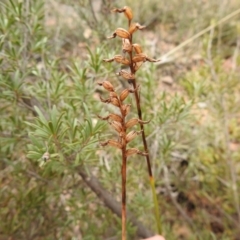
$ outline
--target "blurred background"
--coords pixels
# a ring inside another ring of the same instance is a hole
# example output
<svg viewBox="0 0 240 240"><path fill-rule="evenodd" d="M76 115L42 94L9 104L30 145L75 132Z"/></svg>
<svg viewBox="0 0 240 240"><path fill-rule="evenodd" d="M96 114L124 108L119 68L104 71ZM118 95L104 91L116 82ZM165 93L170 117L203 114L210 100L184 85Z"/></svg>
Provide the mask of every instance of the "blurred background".
<svg viewBox="0 0 240 240"><path fill-rule="evenodd" d="M128 83L114 75L122 67L115 63L103 63L102 60L121 53L121 39L106 39L118 27L127 28L127 21L123 14L115 14L110 11L115 7L131 6L134 14L134 21L146 26L145 30L136 32L133 41L140 44L147 56L163 60L158 63L144 63L136 76L140 86L143 119L152 121L145 125L160 209L164 235L167 240L184 239L188 240L202 239L240 240L240 234L240 55L240 2L236 0L170 0L166 1L152 0L135 1L93 0L1 0L0 8L0 145L0 240L41 240L64 239L92 240L99 239L110 240L121 239L121 219L116 215L118 207L110 208L109 202L121 201L121 157L118 150L100 147L98 142L115 137L114 132L97 115L105 116L114 109L100 102L99 93L104 97L106 93L97 85L97 81L110 80L119 91L124 87L128 87ZM133 217L139 224L129 219L128 228L129 239L139 239L156 232L152 198L145 159L133 156L128 163L127 206ZM132 146L142 149L141 139L137 137ZM135 101L129 98L132 107L132 117L136 117ZM149 231L144 235L141 231Z"/></svg>

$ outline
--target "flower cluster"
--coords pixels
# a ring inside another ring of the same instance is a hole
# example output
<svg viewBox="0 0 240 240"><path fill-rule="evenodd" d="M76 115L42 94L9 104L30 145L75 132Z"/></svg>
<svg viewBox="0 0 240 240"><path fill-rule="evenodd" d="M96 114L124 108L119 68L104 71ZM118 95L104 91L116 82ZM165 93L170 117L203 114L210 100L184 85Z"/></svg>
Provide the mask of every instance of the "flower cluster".
<svg viewBox="0 0 240 240"><path fill-rule="evenodd" d="M122 39L122 55L116 55L112 58L108 59L104 59L105 62L110 62L114 61L123 65L129 66L130 70L131 71L122 70L116 74L131 82L135 79L135 75L136 71L140 68L143 63L147 61L152 62L157 62L161 60L158 60L152 59L142 52L142 50L141 46L137 43L133 43L132 41L133 37L133 33L137 31L146 28L138 23L131 23L133 16L132 10L128 7L126 5L126 7L119 9L113 9L113 12L124 13L127 18L129 22L129 26L128 30L127 30L123 28L117 28L114 32L109 38L113 38L118 37Z"/></svg>
<svg viewBox="0 0 240 240"><path fill-rule="evenodd" d="M115 147L123 150L124 158L134 154L146 155L146 153L142 152L136 148L131 148L127 149L126 147L128 143L134 139L137 135L141 134L141 131L134 131L136 130L129 131L129 129L139 123L142 124L148 123L148 121L143 121L137 118L133 118L129 120L125 119L129 113L131 108L131 104L125 104L124 101L129 95L130 93L134 93L138 89L125 89L119 94L116 93L112 84L108 81L100 82L98 84L106 89L109 93L109 98L105 99L100 97L101 101L105 103L109 103L113 105L119 109L120 114L111 113L105 117L98 116L100 119L105 120L114 128L118 134L118 140L110 140L101 143L102 147L107 145Z"/></svg>

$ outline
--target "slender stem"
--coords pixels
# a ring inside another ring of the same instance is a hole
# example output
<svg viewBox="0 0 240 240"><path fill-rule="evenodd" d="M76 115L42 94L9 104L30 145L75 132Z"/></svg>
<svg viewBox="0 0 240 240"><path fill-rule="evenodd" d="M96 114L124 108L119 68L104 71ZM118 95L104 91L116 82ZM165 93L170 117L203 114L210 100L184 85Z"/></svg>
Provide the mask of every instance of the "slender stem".
<svg viewBox="0 0 240 240"><path fill-rule="evenodd" d="M138 116L140 120L144 120L142 118L142 114L140 102L140 99L138 91L136 91L134 92L136 104L137 108ZM142 133L142 139L144 147L144 150L147 154L148 152L148 148L146 140L146 137L144 129L144 125L142 124L140 124L140 126ZM146 155L147 164L149 176L150 178L153 177L151 168L151 164L149 155L150 154ZM136 89L137 88L136 81L135 79L132 83L134 89Z"/></svg>
<svg viewBox="0 0 240 240"><path fill-rule="evenodd" d="M151 164L149 154L147 154L146 157L147 165L148 169L149 179L153 197L155 217L157 225L157 229L159 234L162 234L162 230L160 216L160 211L159 207L156 193L155 184L154 178L152 174ZM135 99L137 107L138 115L139 119L142 120L142 114L140 102L140 99L138 91L135 91ZM144 147L144 151L147 153L149 153L144 129L144 125L140 123L140 127L142 132L142 139ZM136 89L136 81L135 79L132 83L134 89Z"/></svg>
<svg viewBox="0 0 240 240"><path fill-rule="evenodd" d="M157 225L157 229L159 234L162 234L162 229L160 217L160 211L159 207L158 202L156 191L154 178L153 177L149 177L150 183L151 186L153 199L155 211L154 210L155 216L155 217Z"/></svg>
<svg viewBox="0 0 240 240"><path fill-rule="evenodd" d="M148 170L150 184L152 192L153 199L154 205L155 218L156 220L158 233L161 234L162 234L162 230L160 218L160 212L156 194L155 183L154 178L152 173L150 157L149 154L147 154L146 157L147 166ZM140 96L138 91L136 90L134 93L137 109L139 119L142 120L142 114L140 102ZM149 153L147 144L146 137L144 129L144 125L140 123L141 132L144 148L144 152ZM132 52L129 53L130 67L131 73L135 75L135 71L132 59L133 58L132 53ZM137 89L136 79L129 81L132 85L133 87L133 89ZM132 43L132 35L129 40L130 42L131 45ZM132 22L129 22L129 27L131 23Z"/></svg>
<svg viewBox="0 0 240 240"><path fill-rule="evenodd" d="M126 155L126 148L125 146L122 150L122 240L126 240L126 164L127 160Z"/></svg>
<svg viewBox="0 0 240 240"><path fill-rule="evenodd" d="M121 107L120 109L122 117L122 124L123 134L121 138L122 148L122 167L121 171L122 177L122 240L126 240L126 201L126 188L127 170L127 163L126 148L127 144L126 139L126 132L125 119L125 115ZM121 102L118 103L122 104Z"/></svg>

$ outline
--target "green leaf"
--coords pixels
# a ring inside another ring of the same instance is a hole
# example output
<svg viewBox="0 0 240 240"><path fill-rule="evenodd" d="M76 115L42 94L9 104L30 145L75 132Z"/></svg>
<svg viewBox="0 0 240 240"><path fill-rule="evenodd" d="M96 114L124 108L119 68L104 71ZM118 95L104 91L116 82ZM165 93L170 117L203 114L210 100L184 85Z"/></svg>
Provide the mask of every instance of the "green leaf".
<svg viewBox="0 0 240 240"><path fill-rule="evenodd" d="M37 113L39 118L43 124L47 126L48 124L47 120L40 110L37 106L34 106L34 108Z"/></svg>

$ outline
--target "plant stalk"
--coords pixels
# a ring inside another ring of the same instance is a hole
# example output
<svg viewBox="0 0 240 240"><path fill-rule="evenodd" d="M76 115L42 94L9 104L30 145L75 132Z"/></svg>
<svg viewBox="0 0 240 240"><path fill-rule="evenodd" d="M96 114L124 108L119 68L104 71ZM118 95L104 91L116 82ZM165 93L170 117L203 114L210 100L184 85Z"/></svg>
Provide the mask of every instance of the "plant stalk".
<svg viewBox="0 0 240 240"><path fill-rule="evenodd" d="M126 135L125 116L121 108L122 122L123 131L125 134L121 137L122 147L122 166L121 170L122 180L122 240L126 240L126 217L127 219L126 212L126 188L127 170L127 157L126 152L127 148Z"/></svg>
<svg viewBox="0 0 240 240"><path fill-rule="evenodd" d="M147 165L149 177L150 184L152 192L154 207L155 216L157 227L158 234L162 234L162 230L160 218L160 212L158 204L155 186L155 183L154 178L152 172L151 165L148 148L147 144L146 137L144 129L144 125L140 123L140 124L142 139L144 147L144 151L147 153L146 158ZM139 119L142 120L142 113L141 109L139 92L136 90L134 93L137 109ZM132 74L135 75L135 72L132 59L132 52L129 53L130 65L130 69ZM129 81L130 85L131 83L133 87L133 89L137 89L136 79ZM130 44L132 44L132 35L129 40L130 40ZM131 23L129 20L129 28L131 24Z"/></svg>
<svg viewBox="0 0 240 240"><path fill-rule="evenodd" d="M160 217L160 211L158 203L156 191L155 186L155 181L152 172L150 159L149 154L144 157L146 158L148 170L149 178L150 183L152 192L154 207L155 217L157 226L158 234L162 235L162 229ZM137 107L138 115L139 119L142 120L142 114L140 102L140 99L138 91L135 91L135 99ZM140 127L142 132L142 139L144 147L144 152L149 153L146 138L143 124L140 123ZM136 84L136 80L135 80L133 81L132 82L133 87L135 90L137 86Z"/></svg>
<svg viewBox="0 0 240 240"><path fill-rule="evenodd" d="M126 165L127 161L126 154L126 148L125 146L122 150L122 240L126 240Z"/></svg>

